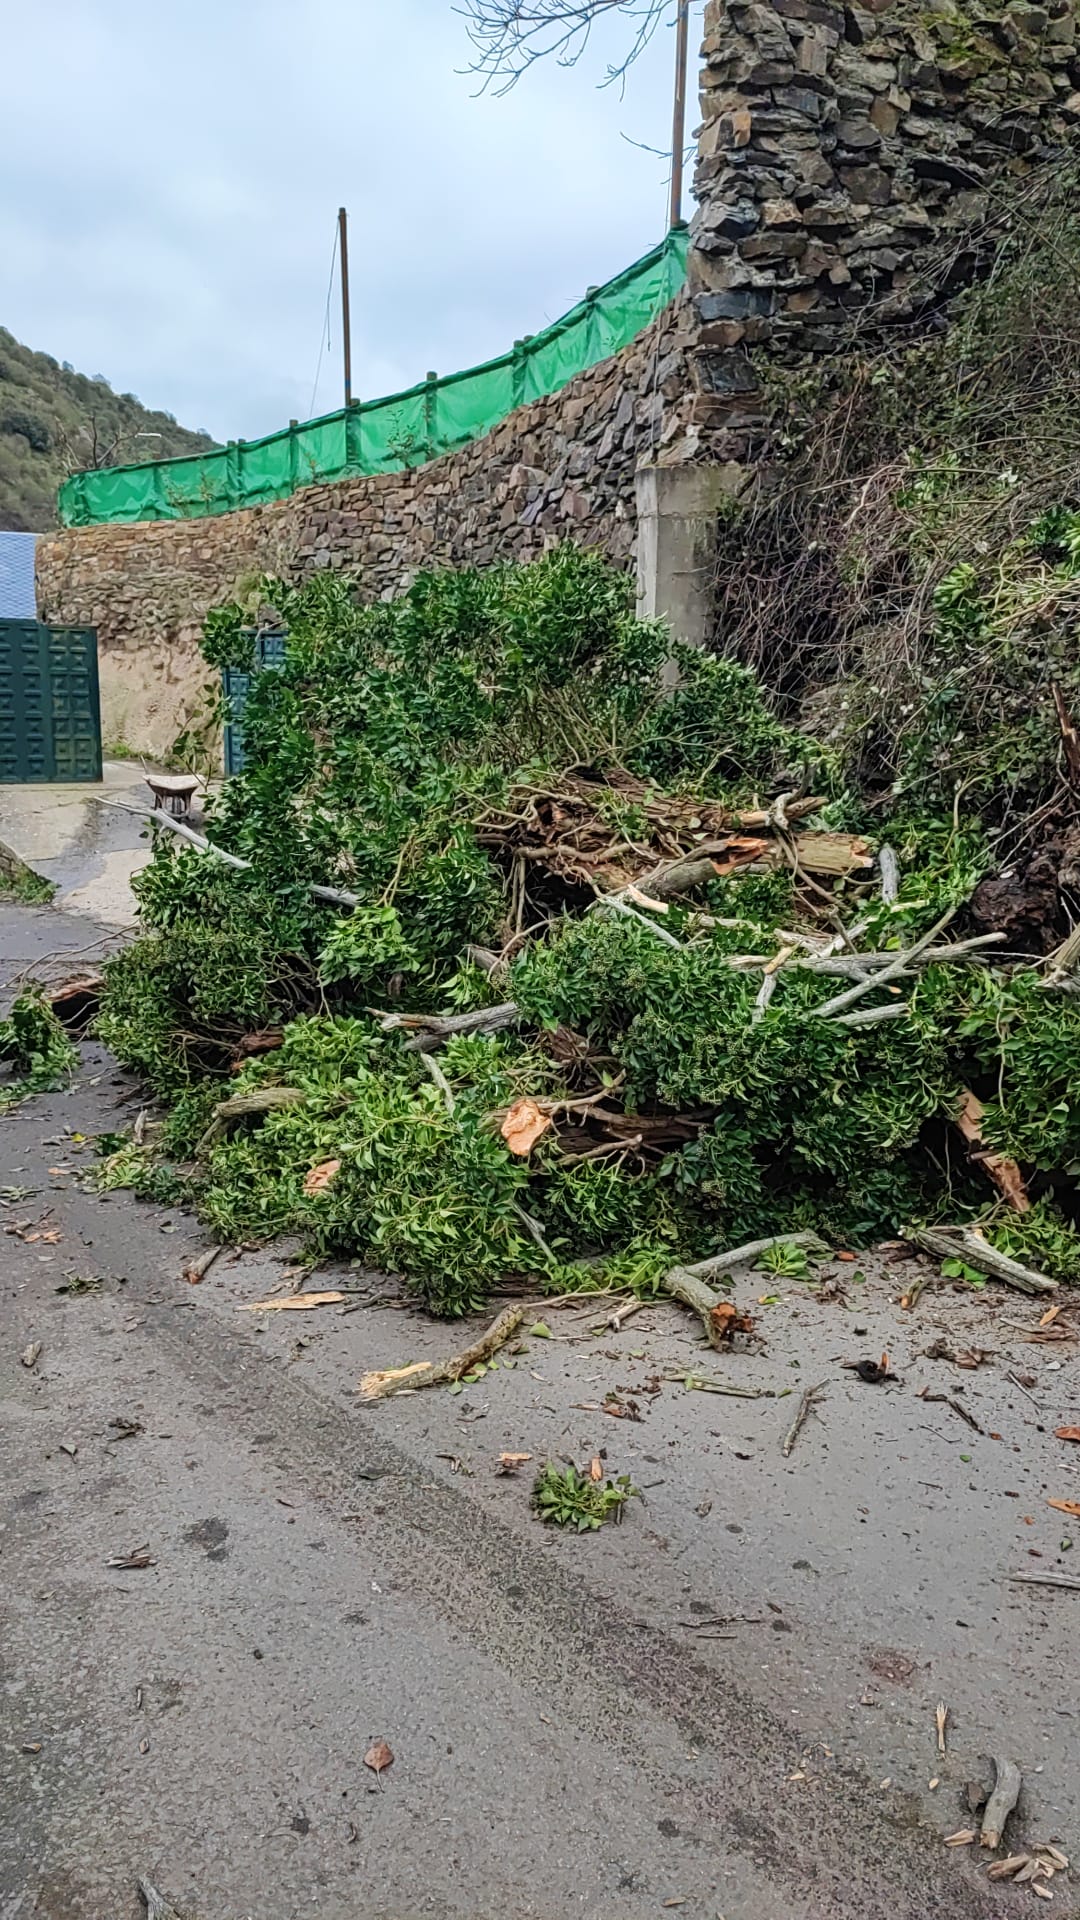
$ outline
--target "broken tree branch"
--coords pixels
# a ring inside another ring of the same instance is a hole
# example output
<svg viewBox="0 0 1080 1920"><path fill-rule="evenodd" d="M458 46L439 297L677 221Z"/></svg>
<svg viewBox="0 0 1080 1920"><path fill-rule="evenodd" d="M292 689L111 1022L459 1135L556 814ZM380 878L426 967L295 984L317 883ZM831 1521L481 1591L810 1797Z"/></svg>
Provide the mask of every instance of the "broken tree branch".
<svg viewBox="0 0 1080 1920"><path fill-rule="evenodd" d="M404 1367L365 1375L357 1389L365 1400L381 1399L403 1390L411 1390L456 1382L477 1365L486 1361L514 1336L524 1317L524 1307L516 1304L503 1310L481 1336L461 1352L437 1363L421 1362Z"/></svg>
<svg viewBox="0 0 1080 1920"><path fill-rule="evenodd" d="M1065 1575L1050 1573L1022 1573L1009 1576L1010 1583L1055 1588L1063 1590L1080 1591L1080 1579L1075 1579Z"/></svg>
<svg viewBox="0 0 1080 1920"><path fill-rule="evenodd" d="M1031 1204L1019 1166L1011 1156L994 1152L985 1145L980 1127L986 1110L971 1089L965 1088L962 1093L960 1109L955 1124L969 1148L969 1158L982 1169L1015 1211L1023 1214L1031 1210Z"/></svg>
<svg viewBox="0 0 1080 1920"><path fill-rule="evenodd" d="M791 1245L821 1252L827 1252L826 1243L814 1231L800 1231L766 1237L717 1254L702 1262L696 1263L682 1269L695 1279L704 1280L742 1264L750 1262L779 1245Z"/></svg>
<svg viewBox="0 0 1080 1920"><path fill-rule="evenodd" d="M954 1259L962 1256L969 1263L984 1270L1013 1288L1029 1294L1048 1294L1058 1291L1058 1283L1045 1275L1029 1268L1001 1253L980 1236L970 1230L958 1228L913 1227L904 1230L904 1237L939 1259Z"/></svg>
<svg viewBox="0 0 1080 1920"><path fill-rule="evenodd" d="M984 1809L980 1834L980 1845L994 1851L1001 1843L1006 1822L1016 1806L1022 1787L1022 1775L1018 1766L1010 1759L993 1756L996 1778L995 1785Z"/></svg>
<svg viewBox="0 0 1080 1920"><path fill-rule="evenodd" d="M256 1114L261 1114L300 1103L306 1098L301 1089L286 1087L268 1087L233 1096L219 1103L213 1110L210 1122L196 1146L196 1159L201 1158L234 1121Z"/></svg>
<svg viewBox="0 0 1080 1920"><path fill-rule="evenodd" d="M424 1052L437 1050L444 1040L454 1035L469 1034L493 1034L518 1024L520 1016L516 1003L503 1003L496 1006L456 1015L442 1016L389 1012L371 1008L382 1032L408 1030L415 1036L407 1043L407 1049Z"/></svg>
<svg viewBox="0 0 1080 1920"><path fill-rule="evenodd" d="M878 864L881 887L881 899L887 904L892 904L898 899L900 890L900 871L898 858L894 849L888 845L881 845L878 855Z"/></svg>
<svg viewBox="0 0 1080 1920"><path fill-rule="evenodd" d="M823 1391L826 1383L822 1382L805 1390L802 1396L794 1419L784 1439L782 1446L782 1453L784 1457L790 1456L799 1433L811 1410Z"/></svg>
<svg viewBox="0 0 1080 1920"><path fill-rule="evenodd" d="M153 825L165 827L205 854L215 858L236 870L252 871L253 863L218 846L192 828L163 809L143 807L110 800L94 795L97 803L147 819ZM349 907L356 907L362 904L361 896L354 893L310 883L307 890L315 898L328 903Z"/></svg>
<svg viewBox="0 0 1080 1920"><path fill-rule="evenodd" d="M1049 967L1044 984L1049 988L1064 988L1076 985L1074 976L1080 965L1080 926L1079 924L1049 958Z"/></svg>
<svg viewBox="0 0 1080 1920"><path fill-rule="evenodd" d="M814 1010L815 1018L828 1019L845 1010L873 988L885 985L906 971L912 962L931 946L937 937L953 919L956 909L950 907L923 937L909 949L899 953L889 966L869 980L860 982Z"/></svg>
<svg viewBox="0 0 1080 1920"><path fill-rule="evenodd" d="M663 1289L699 1316L708 1344L718 1350L725 1342L730 1314L729 1303L718 1295L694 1271L676 1265L665 1275L661 1283Z"/></svg>

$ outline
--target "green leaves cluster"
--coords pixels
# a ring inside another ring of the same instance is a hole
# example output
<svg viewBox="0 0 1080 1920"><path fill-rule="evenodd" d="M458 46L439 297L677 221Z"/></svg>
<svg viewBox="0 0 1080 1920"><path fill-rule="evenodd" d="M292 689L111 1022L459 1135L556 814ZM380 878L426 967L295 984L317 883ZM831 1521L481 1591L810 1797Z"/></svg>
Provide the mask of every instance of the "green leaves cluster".
<svg viewBox="0 0 1080 1920"><path fill-rule="evenodd" d="M533 1492L533 1507L543 1522L581 1532L598 1530L607 1520L620 1521L627 1501L639 1494L627 1475L601 1482L582 1474L571 1464L561 1469L549 1461L538 1475Z"/></svg>
<svg viewBox="0 0 1080 1920"><path fill-rule="evenodd" d="M17 997L7 1018L0 1020L0 1061L6 1065L9 1077L0 1078L0 1112L32 1093L50 1090L64 1083L77 1063L77 1053L53 1011L38 993L28 992Z"/></svg>

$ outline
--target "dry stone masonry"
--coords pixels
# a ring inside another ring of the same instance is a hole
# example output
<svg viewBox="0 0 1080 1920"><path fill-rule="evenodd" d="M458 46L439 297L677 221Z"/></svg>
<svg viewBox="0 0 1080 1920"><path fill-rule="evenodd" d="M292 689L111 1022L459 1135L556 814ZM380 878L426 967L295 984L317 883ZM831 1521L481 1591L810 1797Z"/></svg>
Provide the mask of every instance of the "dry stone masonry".
<svg viewBox="0 0 1080 1920"><path fill-rule="evenodd" d="M699 154L690 274L699 334L697 421L715 458L743 460L755 452L761 417L749 348L790 357L835 351L876 330L914 322L980 268L980 236L996 189L1052 159L1075 140L1080 119L1080 48L1075 0L1028 4L1023 0L869 0L847 6L828 0L709 0L705 16Z"/></svg>
<svg viewBox="0 0 1080 1920"><path fill-rule="evenodd" d="M635 473L640 461L670 458L682 435L691 395L688 361L691 308L682 295L621 354L582 372L560 392L517 410L482 439L417 469L304 488L279 503L210 518L119 524L63 531L39 541L37 569L40 615L56 623L92 624L99 632L104 741L166 754L196 704L205 681L197 637L206 611L263 571L298 580L323 567L357 574L370 598L391 597L425 567L534 557L557 539L571 537L600 548L618 563L632 565L635 546Z"/></svg>

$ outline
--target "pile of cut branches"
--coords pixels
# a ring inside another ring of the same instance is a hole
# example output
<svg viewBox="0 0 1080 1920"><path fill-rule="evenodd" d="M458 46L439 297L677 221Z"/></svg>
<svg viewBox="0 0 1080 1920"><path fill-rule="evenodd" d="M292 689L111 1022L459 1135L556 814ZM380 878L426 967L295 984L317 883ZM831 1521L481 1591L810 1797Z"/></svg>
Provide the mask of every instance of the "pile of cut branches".
<svg viewBox="0 0 1080 1920"><path fill-rule="evenodd" d="M1070 952L1049 963L964 923L964 901L991 860L978 822L867 813L833 756L780 721L747 668L676 647L677 685L665 691L668 634L634 617L629 584L597 557L566 546L530 566L427 575L397 602L362 608L342 580L321 575L299 592L264 583L290 635L282 670L256 675L246 721L247 769L214 800L206 838L159 833L154 859L138 881L143 933L108 969L100 1031L169 1107L157 1147L125 1154L125 1176L156 1192L178 1177L221 1238L252 1240L300 1228L314 1244L400 1273L434 1311L461 1314L513 1276L538 1273L552 1289L621 1284L646 1293L736 1241L812 1230L857 1242L916 1223L974 1220L1059 1276L1080 1270L1070 1169L1080 1158L1080 1009ZM246 665L252 639L238 607L208 622L208 655Z"/></svg>

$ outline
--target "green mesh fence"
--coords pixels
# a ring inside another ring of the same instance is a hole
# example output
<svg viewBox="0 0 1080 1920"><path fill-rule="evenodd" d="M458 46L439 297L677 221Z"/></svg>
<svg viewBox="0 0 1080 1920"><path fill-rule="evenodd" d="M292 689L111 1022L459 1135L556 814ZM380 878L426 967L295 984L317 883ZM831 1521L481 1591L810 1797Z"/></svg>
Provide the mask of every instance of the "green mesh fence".
<svg viewBox="0 0 1080 1920"><path fill-rule="evenodd" d="M165 461L76 473L61 485L58 502L61 523L70 526L206 516L280 500L306 485L405 469L460 448L489 431L518 406L556 392L580 372L626 347L674 298L685 281L688 235L679 228L639 261L586 298L546 330L517 344L511 352L471 370L427 381L403 393L354 406L256 441L231 443L223 450Z"/></svg>

